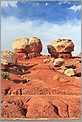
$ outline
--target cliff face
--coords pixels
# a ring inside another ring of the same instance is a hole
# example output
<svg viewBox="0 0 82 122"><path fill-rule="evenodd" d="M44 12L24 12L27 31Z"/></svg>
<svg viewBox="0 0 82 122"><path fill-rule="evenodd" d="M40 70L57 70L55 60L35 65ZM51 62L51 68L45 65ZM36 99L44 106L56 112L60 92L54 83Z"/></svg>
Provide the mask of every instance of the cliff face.
<svg viewBox="0 0 82 122"><path fill-rule="evenodd" d="M12 61L11 64L6 64L6 70L5 68L5 64L0 64L3 66L1 72L2 73L6 72L5 71L9 73L9 78L7 79L1 78L2 82L1 83L1 92L2 96L1 103L1 116L3 119L6 118L10 119L14 118L37 119L39 118L44 119L51 119L80 118L81 111L80 110L80 106L81 100L80 102L81 94L81 86L80 81L81 73L80 69L81 65L81 57L79 54L77 57L73 57L72 54L69 58L67 55L68 51L70 54L74 49L74 45L72 41L64 40L59 40L58 45L56 40L53 47L55 49L48 48L51 55L40 55L41 50L42 50L42 45L40 40L36 41L36 44L34 40L35 39L37 38L33 38L26 44L29 45L31 51L24 52L28 46L23 46L23 51L22 49L18 50L18 49L14 44L14 51L17 55L16 62L14 65ZM62 52L63 57L61 58L59 55ZM51 54L55 52L57 55L53 55ZM35 56L35 52L39 55ZM20 43L19 39L18 42L15 42L20 44ZM62 41L63 45L62 47L61 44ZM31 47L30 43L32 43ZM63 50L64 48L64 51L60 51ZM28 53L28 55L25 54ZM51 42L50 45L52 44Z"/></svg>

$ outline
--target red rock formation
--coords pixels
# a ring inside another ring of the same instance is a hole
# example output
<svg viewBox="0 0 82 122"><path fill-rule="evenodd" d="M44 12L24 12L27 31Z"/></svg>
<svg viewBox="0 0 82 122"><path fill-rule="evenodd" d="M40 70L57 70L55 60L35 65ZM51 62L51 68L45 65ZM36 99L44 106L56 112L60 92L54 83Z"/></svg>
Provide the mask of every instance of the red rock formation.
<svg viewBox="0 0 82 122"><path fill-rule="evenodd" d="M81 58L79 57L72 57L71 59L71 53L73 50L73 43L69 40L58 40L57 44L58 43L61 42L62 46L60 44L59 48L57 47L58 51L57 52L55 48L49 50L50 54L53 55L61 57L60 54L63 55L64 59L54 57L46 55L37 56L40 55L41 48L35 48L39 45L36 46L35 42L36 38L32 38L34 39L31 39L32 43L31 48L32 52L27 53L28 58L29 56L29 61L27 58L24 51L28 48L23 45L22 42L19 47L23 46L21 50L21 48L17 50L18 56L19 54L17 65L8 65L9 67L9 71L7 68L7 70L9 74L9 78L7 79L3 77L1 77L1 116L2 119L14 119L16 118L20 120L20 118L23 119L23 118L27 120L30 119L40 119L44 120L44 119L48 120L69 119L79 119L80 117L81 111L80 107L81 103L81 69L80 71L81 63ZM23 42L28 42L26 38ZM39 50L39 53L36 51ZM37 58L32 58L32 57L36 57ZM0 72L3 73L3 70ZM15 43L19 43L19 40L18 42ZM58 46L59 44L55 45ZM69 52L70 54L67 53Z"/></svg>

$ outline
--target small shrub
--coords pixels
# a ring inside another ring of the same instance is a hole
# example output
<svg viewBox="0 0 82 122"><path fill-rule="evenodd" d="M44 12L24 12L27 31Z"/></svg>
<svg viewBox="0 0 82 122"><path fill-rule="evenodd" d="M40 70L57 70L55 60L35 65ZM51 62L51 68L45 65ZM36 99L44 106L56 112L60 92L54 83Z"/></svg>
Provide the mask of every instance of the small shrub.
<svg viewBox="0 0 82 122"><path fill-rule="evenodd" d="M58 76L57 78L58 82L60 80L60 76Z"/></svg>
<svg viewBox="0 0 82 122"><path fill-rule="evenodd" d="M1 75L3 78L4 79L9 79L9 73L8 72L5 72L1 73Z"/></svg>

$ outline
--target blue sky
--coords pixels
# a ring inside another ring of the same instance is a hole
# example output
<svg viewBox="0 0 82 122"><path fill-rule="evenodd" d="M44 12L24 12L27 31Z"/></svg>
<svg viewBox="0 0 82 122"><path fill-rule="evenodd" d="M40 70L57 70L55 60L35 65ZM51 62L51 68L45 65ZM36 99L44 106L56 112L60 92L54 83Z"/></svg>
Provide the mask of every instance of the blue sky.
<svg viewBox="0 0 82 122"><path fill-rule="evenodd" d="M61 2L63 1L59 1L47 2L49 1L41 2L27 2L23 1L19 2L18 1L14 1L8 2L10 1L3 1L5 2L1 2L1 15L2 19L1 24L1 45L2 49L11 50L12 48L11 46L14 39L19 38L26 37L31 38L29 37L37 36L42 40L43 46L43 53L47 53L46 48L47 43L56 39L61 38L71 38L75 44L75 54L79 53L81 49L80 50L81 40L81 13L80 15L81 9L81 5L80 1L68 1Z"/></svg>

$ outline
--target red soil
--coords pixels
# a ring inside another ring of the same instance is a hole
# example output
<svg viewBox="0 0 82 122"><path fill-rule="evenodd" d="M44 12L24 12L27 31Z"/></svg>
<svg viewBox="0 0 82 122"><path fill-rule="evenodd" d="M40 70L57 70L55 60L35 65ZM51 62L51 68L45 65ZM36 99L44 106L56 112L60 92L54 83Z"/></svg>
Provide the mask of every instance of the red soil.
<svg viewBox="0 0 82 122"><path fill-rule="evenodd" d="M64 74L57 71L57 68L53 68L52 63L44 63L43 60L47 57L51 59L50 55L49 57L44 55L45 56L41 56L27 60L18 60L18 64L21 64L21 66L17 66L18 71L17 69L16 71L16 67L10 67L9 71L10 79L8 80L4 80L2 77L1 87L2 97L1 102L2 108L1 106L2 111L1 115L3 119L17 118L24 118L28 119L41 118L57 119L72 118L80 118L80 112L81 114L80 107L81 91L80 76L71 77L67 76ZM78 73L82 73L80 71L80 63L76 63L81 59L78 57L77 58L65 59L65 65L73 65L75 66ZM24 69L25 71L23 74L21 69ZM58 78L58 77L60 77L59 81Z"/></svg>

